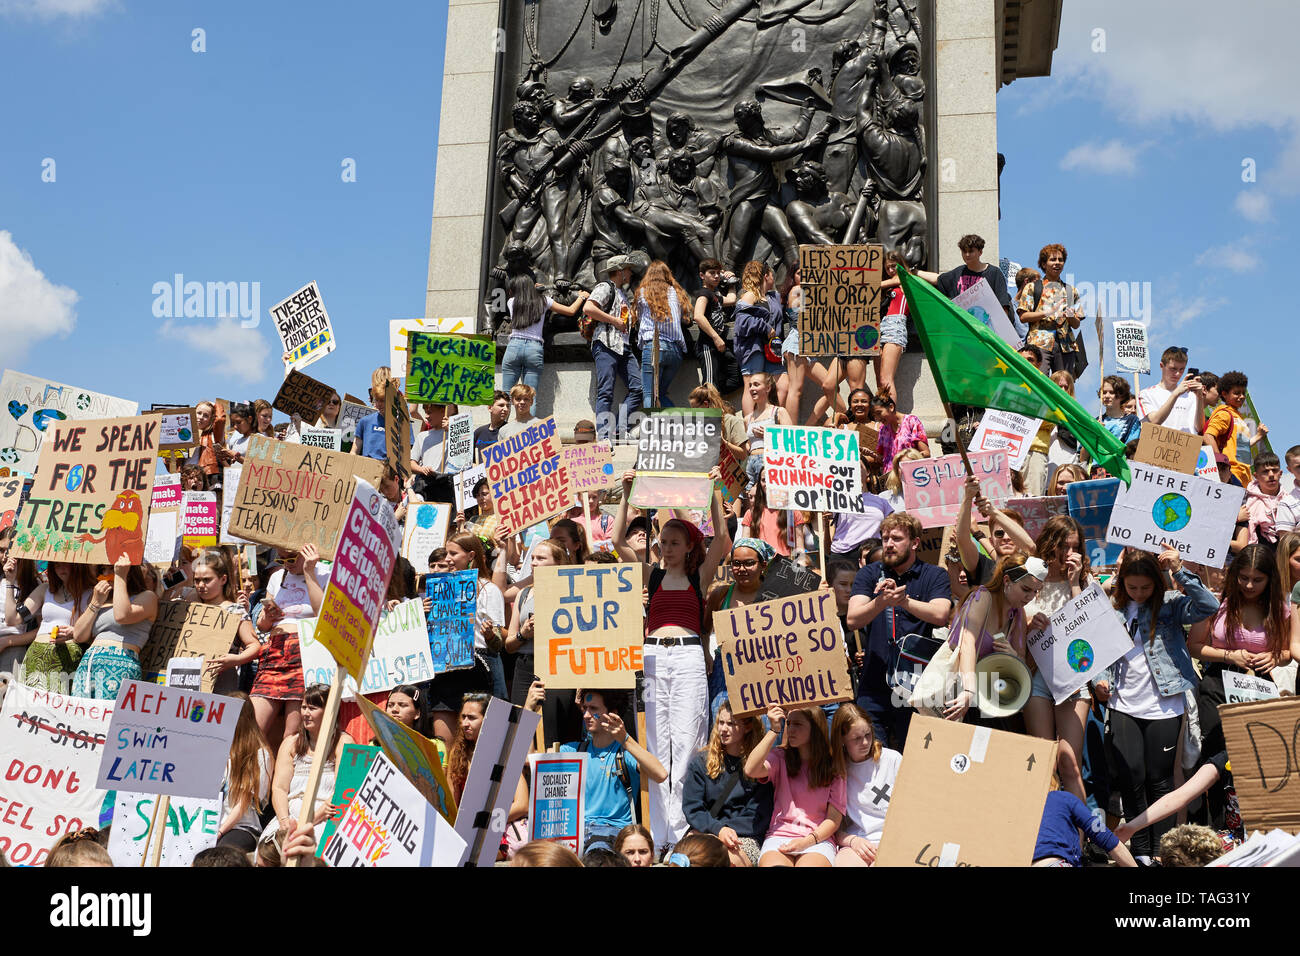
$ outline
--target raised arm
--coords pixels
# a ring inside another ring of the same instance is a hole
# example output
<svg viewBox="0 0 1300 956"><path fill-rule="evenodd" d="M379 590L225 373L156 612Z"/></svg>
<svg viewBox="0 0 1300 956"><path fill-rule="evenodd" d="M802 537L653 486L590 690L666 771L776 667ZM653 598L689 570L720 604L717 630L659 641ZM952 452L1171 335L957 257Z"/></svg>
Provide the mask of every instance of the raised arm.
<svg viewBox="0 0 1300 956"><path fill-rule="evenodd" d="M744 775L753 779L763 781L770 775L764 763L768 755L779 740L785 721L785 712L779 705L773 704L768 707L767 712L770 728L745 760Z"/></svg>
<svg viewBox="0 0 1300 956"><path fill-rule="evenodd" d="M731 540L722 505L721 492L717 489L716 482L718 476L716 467L710 473L715 482L710 506L714 532L712 541L699 570L700 579L705 582L712 581L720 564L727 558L731 549Z"/></svg>

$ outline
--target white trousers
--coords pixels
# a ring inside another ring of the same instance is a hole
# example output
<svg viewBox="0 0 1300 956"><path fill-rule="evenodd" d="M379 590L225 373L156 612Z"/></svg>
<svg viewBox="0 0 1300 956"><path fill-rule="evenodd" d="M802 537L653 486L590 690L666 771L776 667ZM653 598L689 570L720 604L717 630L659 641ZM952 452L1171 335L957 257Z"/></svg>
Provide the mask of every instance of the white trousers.
<svg viewBox="0 0 1300 956"><path fill-rule="evenodd" d="M648 750L656 756L668 771L668 778L663 784L649 783L650 827L656 846L674 845L688 830L682 806L683 787L690 758L705 745L708 726L706 669L702 650L698 644L664 647L648 644L644 647L645 698Z"/></svg>

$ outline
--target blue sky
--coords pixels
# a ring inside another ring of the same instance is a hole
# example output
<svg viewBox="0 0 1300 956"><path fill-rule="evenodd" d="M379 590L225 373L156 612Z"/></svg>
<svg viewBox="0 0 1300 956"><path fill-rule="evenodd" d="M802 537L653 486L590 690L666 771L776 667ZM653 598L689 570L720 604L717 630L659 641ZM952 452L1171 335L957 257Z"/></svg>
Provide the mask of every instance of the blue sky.
<svg viewBox="0 0 1300 956"><path fill-rule="evenodd" d="M423 314L446 13L445 3L372 4L192 3L86 0L0 0L0 64L6 90L0 170L0 305L5 366L143 402L271 396L279 382L279 346L266 309L309 280L319 281L340 347L307 371L341 389L364 395L371 368L386 361L387 321ZM1219 4L1182 0L1176 20L1155 5L1067 0L1052 78L1021 80L999 92L999 140L1008 162L1002 181L1001 253L1031 265L1044 242L1064 242L1076 281L1138 283L1156 352L1171 343L1190 347L1193 365L1214 370L1243 369L1278 450L1300 441L1300 426L1290 424L1286 358L1294 351L1285 283L1269 281L1296 248L1296 192L1300 184L1300 103L1292 98L1290 38L1300 16L1282 0L1249 3L1251 29L1217 29ZM236 319L154 317L154 286L178 273L188 280L260 283L261 326L243 330ZM1085 404L1094 407L1096 343L1088 323L1093 372L1082 382ZM344 159L356 161L356 182L341 181ZM204 29L206 52L192 51L195 28ZM1241 181L1245 159L1254 160L1255 183ZM45 159L53 159L55 182L41 181Z"/></svg>

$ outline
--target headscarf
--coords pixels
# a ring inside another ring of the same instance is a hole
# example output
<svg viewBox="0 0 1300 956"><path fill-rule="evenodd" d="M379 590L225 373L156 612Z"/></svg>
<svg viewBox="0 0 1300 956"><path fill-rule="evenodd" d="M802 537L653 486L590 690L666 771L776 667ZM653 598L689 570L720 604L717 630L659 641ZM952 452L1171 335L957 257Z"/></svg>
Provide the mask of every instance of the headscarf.
<svg viewBox="0 0 1300 956"><path fill-rule="evenodd" d="M763 563L768 564L775 556L775 550L765 541L751 537L742 537L735 540L731 553L733 557L736 549L743 548L748 548L756 552Z"/></svg>

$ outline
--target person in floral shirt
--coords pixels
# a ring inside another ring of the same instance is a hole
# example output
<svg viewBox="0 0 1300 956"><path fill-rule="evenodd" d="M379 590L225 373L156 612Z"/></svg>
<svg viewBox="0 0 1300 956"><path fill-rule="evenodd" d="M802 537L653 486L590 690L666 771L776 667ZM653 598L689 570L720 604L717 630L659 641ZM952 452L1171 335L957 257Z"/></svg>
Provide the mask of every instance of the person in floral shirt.
<svg viewBox="0 0 1300 956"><path fill-rule="evenodd" d="M1027 344L1037 346L1050 360L1050 371L1067 371L1077 375L1076 364L1078 347L1073 331L1078 328L1083 315L1078 306L1079 295L1075 288L1061 281L1061 272L1068 256L1064 245L1053 243L1042 248L1037 262L1044 275L1043 280L1027 283L1020 290L1016 304L1020 320L1028 326Z"/></svg>
<svg viewBox="0 0 1300 956"><path fill-rule="evenodd" d="M879 434L876 449L882 460L882 470L888 472L896 455L909 448L916 448L929 458L930 451L924 425L915 414L901 415L896 409L894 401L887 396L877 395L872 400L873 415L880 424Z"/></svg>

